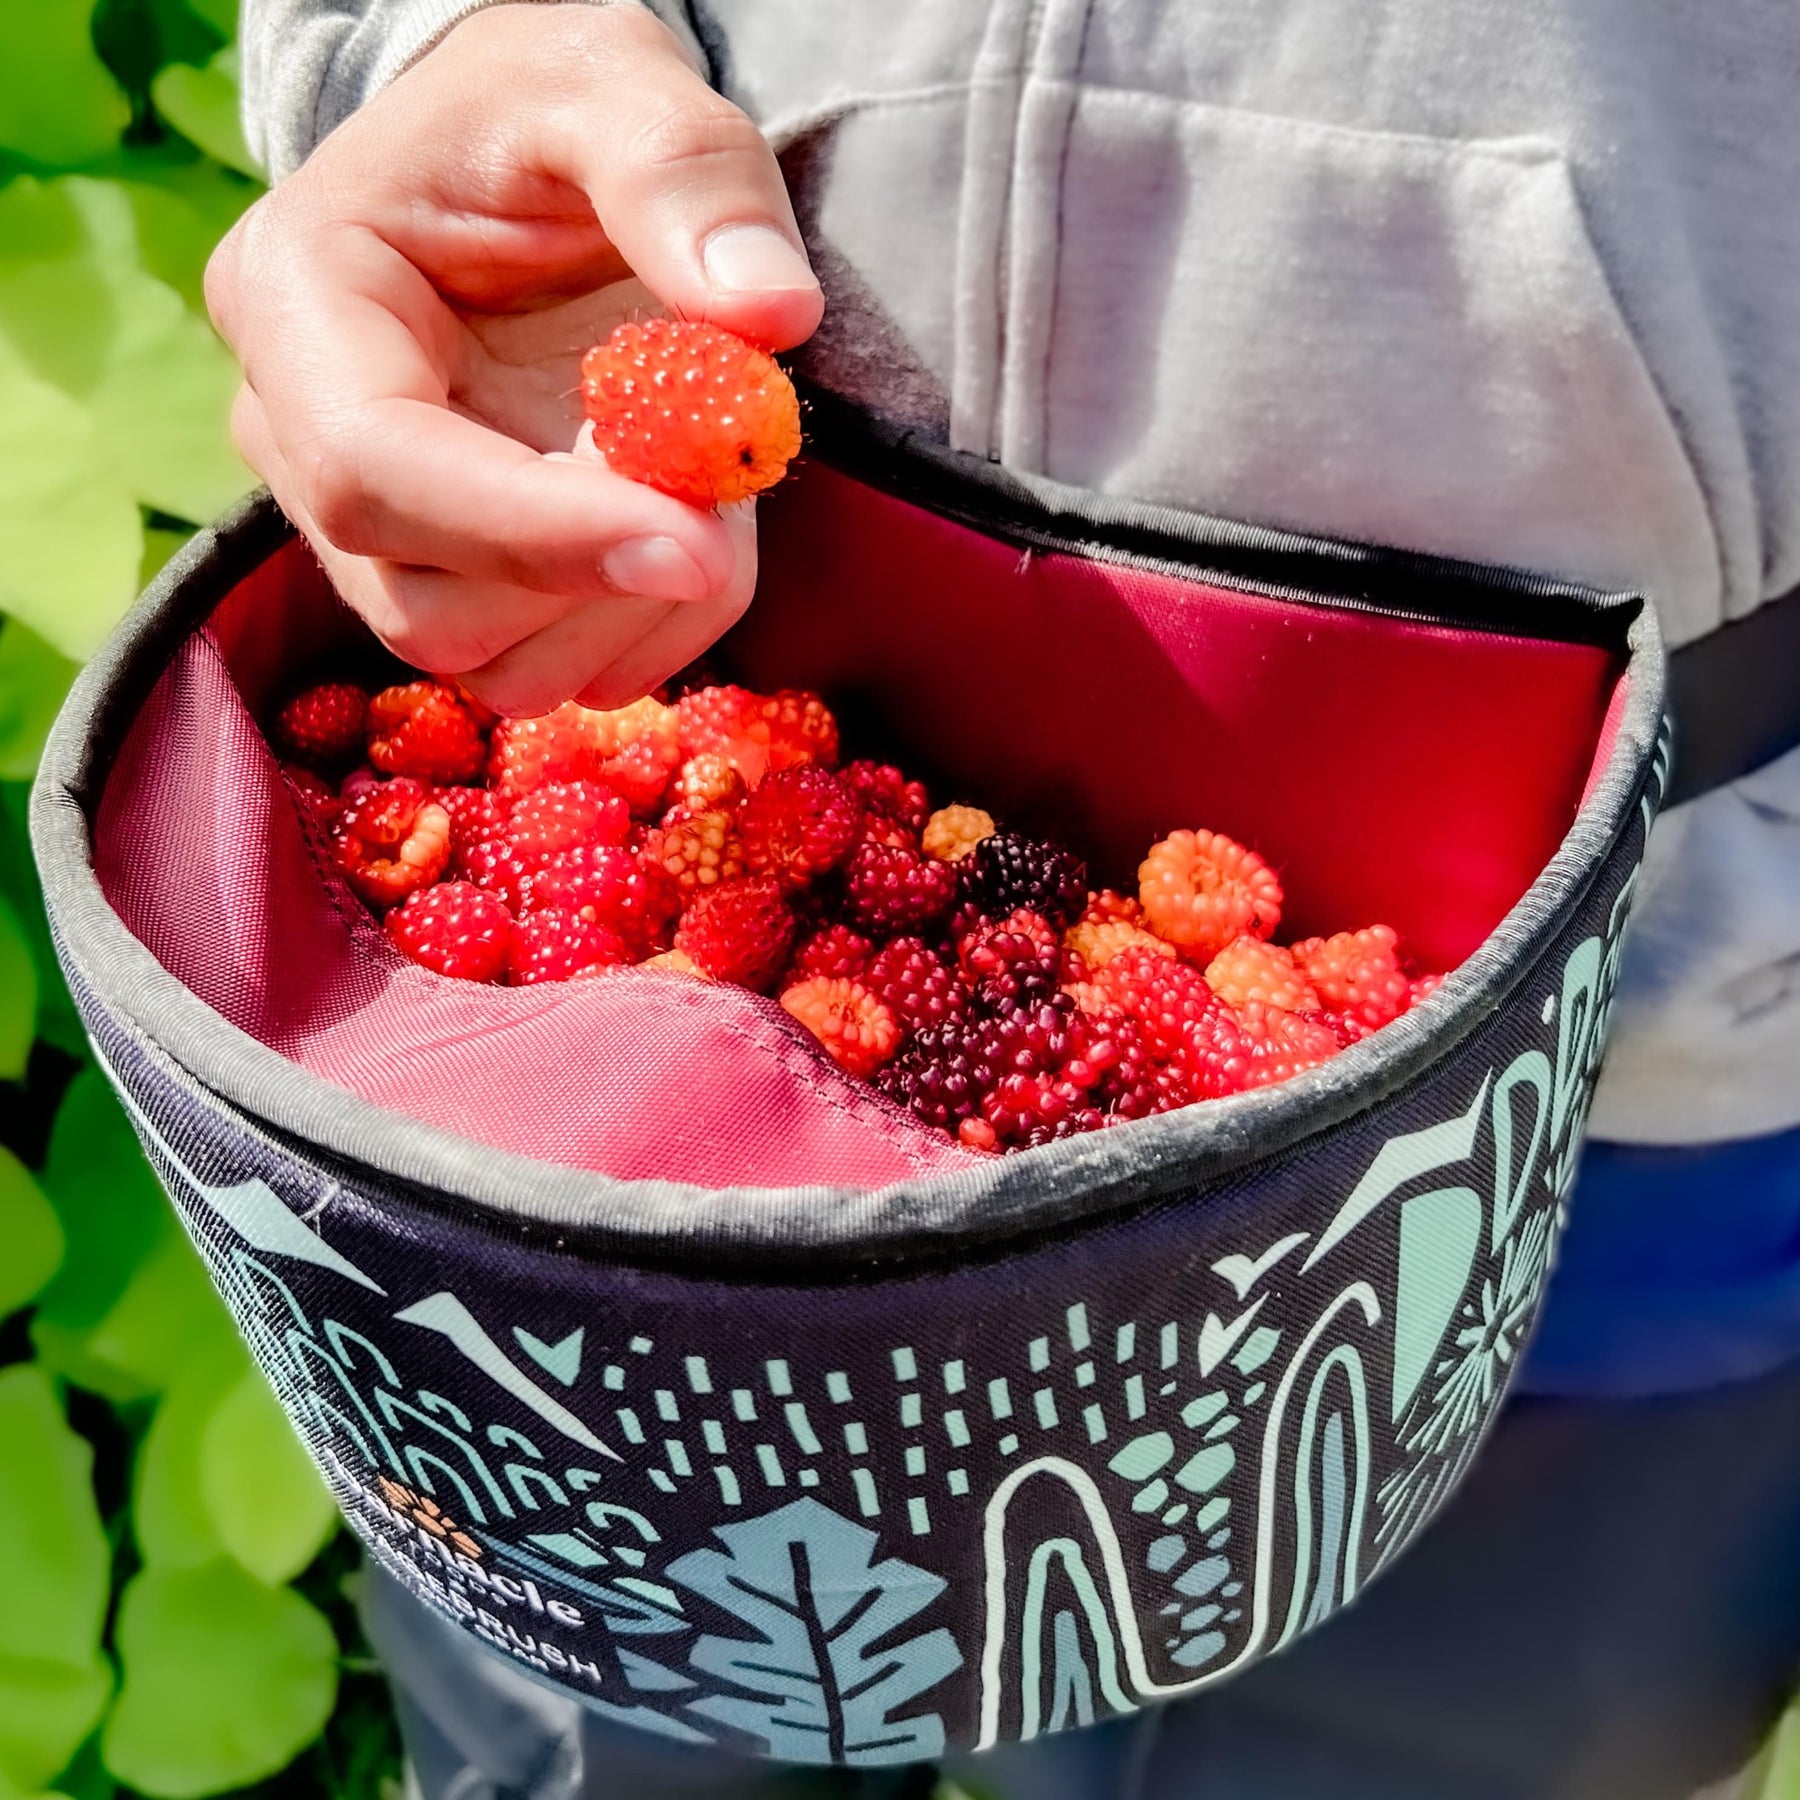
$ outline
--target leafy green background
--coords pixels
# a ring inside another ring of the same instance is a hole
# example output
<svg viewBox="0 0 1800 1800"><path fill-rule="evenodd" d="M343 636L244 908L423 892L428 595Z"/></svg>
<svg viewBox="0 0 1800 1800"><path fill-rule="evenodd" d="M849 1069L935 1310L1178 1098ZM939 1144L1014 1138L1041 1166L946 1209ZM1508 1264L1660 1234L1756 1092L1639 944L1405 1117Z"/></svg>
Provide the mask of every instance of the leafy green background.
<svg viewBox="0 0 1800 1800"><path fill-rule="evenodd" d="M262 188L238 126L231 0L0 0L0 923L0 1800L54 1793L85 1800L242 1794L375 1800L399 1787L388 1697L354 1623L356 1559L323 1486L232 1328L89 1054L51 954L25 837L25 797L48 726L79 664L188 533L252 485L225 431L235 368L204 317L200 282L210 248Z"/></svg>
<svg viewBox="0 0 1800 1800"><path fill-rule="evenodd" d="M211 246L262 190L238 125L231 0L0 0L0 1800L177 1800L228 1793L266 1800L394 1800L400 1766L388 1697L354 1620L355 1555L323 1488L235 1334L88 1051L53 958L25 838L25 798L49 725L78 666L185 536L251 485L225 431L234 367L204 318L200 283ZM1794 1711L1746 1779L1743 1800L1800 1800L1800 1709ZM939 1800L973 1794L946 1782Z"/></svg>

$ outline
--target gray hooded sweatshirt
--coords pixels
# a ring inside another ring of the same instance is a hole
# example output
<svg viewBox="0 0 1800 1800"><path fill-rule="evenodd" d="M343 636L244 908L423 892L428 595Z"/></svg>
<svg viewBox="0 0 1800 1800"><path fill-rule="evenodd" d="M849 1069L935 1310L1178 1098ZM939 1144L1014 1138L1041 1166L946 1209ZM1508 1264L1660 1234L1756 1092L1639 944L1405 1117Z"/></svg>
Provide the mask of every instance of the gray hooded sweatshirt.
<svg viewBox="0 0 1800 1800"><path fill-rule="evenodd" d="M1021 472L1256 522L1635 586L1652 594L1678 647L1800 585L1800 12L1789 0L1183 0L659 0L658 9L779 151L829 301L825 324L799 361L823 385ZM1800 1123L1800 751L1666 815L1655 836L1595 1131L1632 1142L1695 1143L1770 1132ZM244 0L243 54L250 138L279 180L321 137L485 0Z"/></svg>

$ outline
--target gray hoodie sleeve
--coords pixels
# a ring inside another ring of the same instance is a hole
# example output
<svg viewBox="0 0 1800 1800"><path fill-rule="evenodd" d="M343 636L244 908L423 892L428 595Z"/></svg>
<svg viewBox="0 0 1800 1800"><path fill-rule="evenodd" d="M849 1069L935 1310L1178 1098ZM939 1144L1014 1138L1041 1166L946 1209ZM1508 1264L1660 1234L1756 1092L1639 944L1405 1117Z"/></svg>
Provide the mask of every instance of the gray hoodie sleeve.
<svg viewBox="0 0 1800 1800"><path fill-rule="evenodd" d="M239 36L245 130L251 147L275 181L291 174L330 130L443 38L458 21L498 0L242 0ZM699 59L699 47L681 0L587 0L591 4L645 3L679 34Z"/></svg>

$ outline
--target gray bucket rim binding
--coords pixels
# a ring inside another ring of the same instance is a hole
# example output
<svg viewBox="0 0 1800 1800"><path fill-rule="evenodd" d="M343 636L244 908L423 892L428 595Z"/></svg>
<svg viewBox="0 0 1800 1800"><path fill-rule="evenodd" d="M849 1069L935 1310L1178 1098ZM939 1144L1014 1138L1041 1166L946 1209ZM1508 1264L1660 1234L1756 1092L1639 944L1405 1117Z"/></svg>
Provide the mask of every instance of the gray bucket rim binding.
<svg viewBox="0 0 1800 1800"><path fill-rule="evenodd" d="M522 1229L584 1253L632 1255L673 1265L728 1254L771 1274L809 1264L856 1265L984 1249L1104 1222L1123 1211L1198 1192L1265 1158L1287 1154L1422 1077L1529 979L1556 927L1576 909L1653 778L1667 679L1655 609L1637 595L1207 520L1170 509L1108 502L1040 479L1019 479L930 446L889 442L877 446L909 479L871 483L1001 537L1155 567L1145 538L1176 538L1182 570L1246 592L1277 593L1321 606L1356 605L1354 584L1281 588L1260 571L1271 559L1308 558L1308 572L1347 570L1358 583L1372 563L1391 558L1410 582L1484 580L1555 606L1582 601L1626 619L1627 690L1610 755L1554 856L1487 940L1426 1002L1370 1039L1284 1084L927 1178L910 1178L879 1189L700 1187L671 1180L624 1180L499 1151L383 1109L305 1070L225 1021L162 967L109 906L92 868L90 822L115 747L178 646L241 579L296 538L269 494L258 492L194 539L167 566L77 680L47 744L31 803L32 832L59 951L74 972L157 1060L179 1067L252 1132L303 1147L313 1161L369 1171L465 1222L515 1236ZM947 481L996 503L1001 518L942 503ZM1029 522L1034 511L1055 522L1049 538ZM868 481L853 457L833 463Z"/></svg>

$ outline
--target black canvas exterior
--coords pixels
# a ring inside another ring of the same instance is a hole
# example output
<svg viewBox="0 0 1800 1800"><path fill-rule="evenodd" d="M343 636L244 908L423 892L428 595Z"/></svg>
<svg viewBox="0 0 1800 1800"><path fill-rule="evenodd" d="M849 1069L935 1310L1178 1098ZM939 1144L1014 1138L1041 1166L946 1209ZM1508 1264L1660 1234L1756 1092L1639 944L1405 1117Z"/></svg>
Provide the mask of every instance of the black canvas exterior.
<svg viewBox="0 0 1800 1800"><path fill-rule="evenodd" d="M1193 1691L1279 1648L1354 1598L1428 1521L1473 1458L1527 1338L1561 1225L1645 836L1669 769L1654 621L1632 625L1633 701L1611 764L1554 864L1485 947L1433 999L1314 1079L1081 1139L902 1193L657 1190L547 1168L370 1114L205 1014L122 930L87 868L88 830L110 752L177 643L287 532L263 502L196 545L87 673L47 753L33 820L58 945L97 1049L238 1322L356 1528L387 1568L470 1633L617 1719L672 1738L813 1763L884 1765L1066 1729ZM1143 508L1072 514L1067 497L954 484L925 469L919 500L1092 554L1179 559L1186 527ZM1275 591L1283 571L1332 603L1356 604L1374 553L1210 525L1193 531L1190 561ZM1400 588L1423 606L1523 592L1604 639L1635 606L1509 575L1401 559Z"/></svg>
<svg viewBox="0 0 1800 1800"><path fill-rule="evenodd" d="M235 1315L356 1527L386 1566L472 1632L633 1725L806 1762L885 1763L1072 1726L1199 1688L1290 1640L1352 1599L1424 1523L1470 1462L1529 1329L1555 1242L1593 1078L1649 799L1544 953L1536 977L1435 1067L1374 1109L1183 1197L982 1255L784 1283L591 1259L338 1165L241 1120L84 993L78 994L101 1053Z"/></svg>

